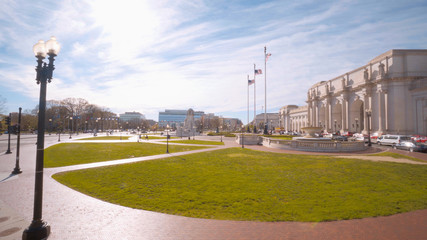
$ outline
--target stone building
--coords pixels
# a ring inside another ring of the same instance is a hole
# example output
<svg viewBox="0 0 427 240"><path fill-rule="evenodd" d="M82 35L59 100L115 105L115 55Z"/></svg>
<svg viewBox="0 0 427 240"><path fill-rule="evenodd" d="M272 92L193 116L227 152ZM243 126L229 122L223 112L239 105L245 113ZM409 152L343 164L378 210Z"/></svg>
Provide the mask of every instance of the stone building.
<svg viewBox="0 0 427 240"><path fill-rule="evenodd" d="M427 50L391 50L374 58L365 65L330 80L317 83L310 88L307 93L308 113L307 111L308 126L322 126L327 132L338 131L346 131L367 133L369 124L372 132L376 132L380 134L416 134L427 135Z"/></svg>
<svg viewBox="0 0 427 240"><path fill-rule="evenodd" d="M281 127L286 131L300 131L303 126L321 126L328 132L357 132L368 133L368 124L372 133L385 134L412 134L427 135L427 50L391 50L376 57L363 66L332 79L314 84L307 92L307 105L302 107L294 105L288 105L281 108L279 113Z"/></svg>

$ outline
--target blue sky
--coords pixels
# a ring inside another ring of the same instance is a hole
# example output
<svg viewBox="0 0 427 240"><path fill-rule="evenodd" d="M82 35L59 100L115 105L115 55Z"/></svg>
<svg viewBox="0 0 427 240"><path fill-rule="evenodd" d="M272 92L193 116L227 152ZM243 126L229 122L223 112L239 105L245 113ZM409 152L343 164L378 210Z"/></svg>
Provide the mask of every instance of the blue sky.
<svg viewBox="0 0 427 240"><path fill-rule="evenodd" d="M39 88L34 79L36 59L31 48L39 39L48 40L53 34L61 44L61 50L55 62L56 68L52 82L48 85L47 98L58 100L70 97L83 98L94 104L110 108L113 112L138 111L150 119L158 120L158 112L167 109L193 109L227 117L238 117L247 123L247 74L253 79L253 64L264 71L264 45L272 55L267 62L267 112L277 112L280 107L289 104L305 105L308 87L322 80L327 80L366 64L371 59L391 49L427 49L427 0L331 1L302 0L296 1L240 1L166 0L162 1L124 0L116 1L100 0L88 1L80 0L48 1L0 0L0 95L6 99L7 112L17 111L18 107L31 110L38 104ZM256 79L257 113L263 112L264 100L264 76L258 75ZM253 85L250 89L250 121L253 116Z"/></svg>

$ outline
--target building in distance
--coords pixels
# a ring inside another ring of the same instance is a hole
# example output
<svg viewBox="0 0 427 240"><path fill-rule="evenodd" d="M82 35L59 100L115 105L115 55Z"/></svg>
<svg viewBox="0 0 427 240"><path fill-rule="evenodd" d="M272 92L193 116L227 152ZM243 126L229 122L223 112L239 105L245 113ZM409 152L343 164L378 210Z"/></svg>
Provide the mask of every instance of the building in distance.
<svg viewBox="0 0 427 240"><path fill-rule="evenodd" d="M175 128L180 125L178 124L183 124L187 115L187 110L166 109L164 112L159 112L159 119L158 123L159 127L163 128L169 125L169 127ZM204 112L202 111L194 111L194 120L200 120L204 114Z"/></svg>

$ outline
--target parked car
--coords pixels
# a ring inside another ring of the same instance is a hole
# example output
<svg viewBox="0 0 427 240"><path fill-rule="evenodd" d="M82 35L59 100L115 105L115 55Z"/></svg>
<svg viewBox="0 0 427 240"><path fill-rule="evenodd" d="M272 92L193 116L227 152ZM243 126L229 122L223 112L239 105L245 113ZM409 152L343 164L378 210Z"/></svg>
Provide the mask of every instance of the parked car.
<svg viewBox="0 0 427 240"><path fill-rule="evenodd" d="M341 141L348 141L348 138L346 136L334 135L333 137L332 135L332 140Z"/></svg>
<svg viewBox="0 0 427 240"><path fill-rule="evenodd" d="M384 137L383 135L381 139L378 139L378 144L381 145L386 145L395 146L395 145L404 141L411 141L411 137L410 136L400 135L385 135Z"/></svg>
<svg viewBox="0 0 427 240"><path fill-rule="evenodd" d="M355 133L349 140L354 141L362 141L367 142L367 135L365 139L365 136L363 134L359 133Z"/></svg>
<svg viewBox="0 0 427 240"><path fill-rule="evenodd" d="M393 146L394 149L402 149L407 150L411 152L415 152L413 151L420 152L427 152L427 146L423 144L417 142L411 141L403 141L394 145Z"/></svg>
<svg viewBox="0 0 427 240"><path fill-rule="evenodd" d="M419 136L413 136L413 140L420 143L424 143L427 142L427 137L425 136L421 136L417 135Z"/></svg>

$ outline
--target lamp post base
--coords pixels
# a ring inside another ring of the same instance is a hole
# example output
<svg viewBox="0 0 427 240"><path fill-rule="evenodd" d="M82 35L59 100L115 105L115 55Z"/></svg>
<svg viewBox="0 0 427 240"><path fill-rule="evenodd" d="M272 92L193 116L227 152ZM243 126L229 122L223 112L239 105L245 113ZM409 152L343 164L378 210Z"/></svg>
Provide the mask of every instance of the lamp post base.
<svg viewBox="0 0 427 240"><path fill-rule="evenodd" d="M38 240L47 239L50 234L50 226L45 222L41 220L37 222L35 222L33 221L30 226L26 229L24 231L22 237L23 240Z"/></svg>
<svg viewBox="0 0 427 240"><path fill-rule="evenodd" d="M12 174L19 174L23 172L19 169L21 168L14 168L14 171L13 169Z"/></svg>

